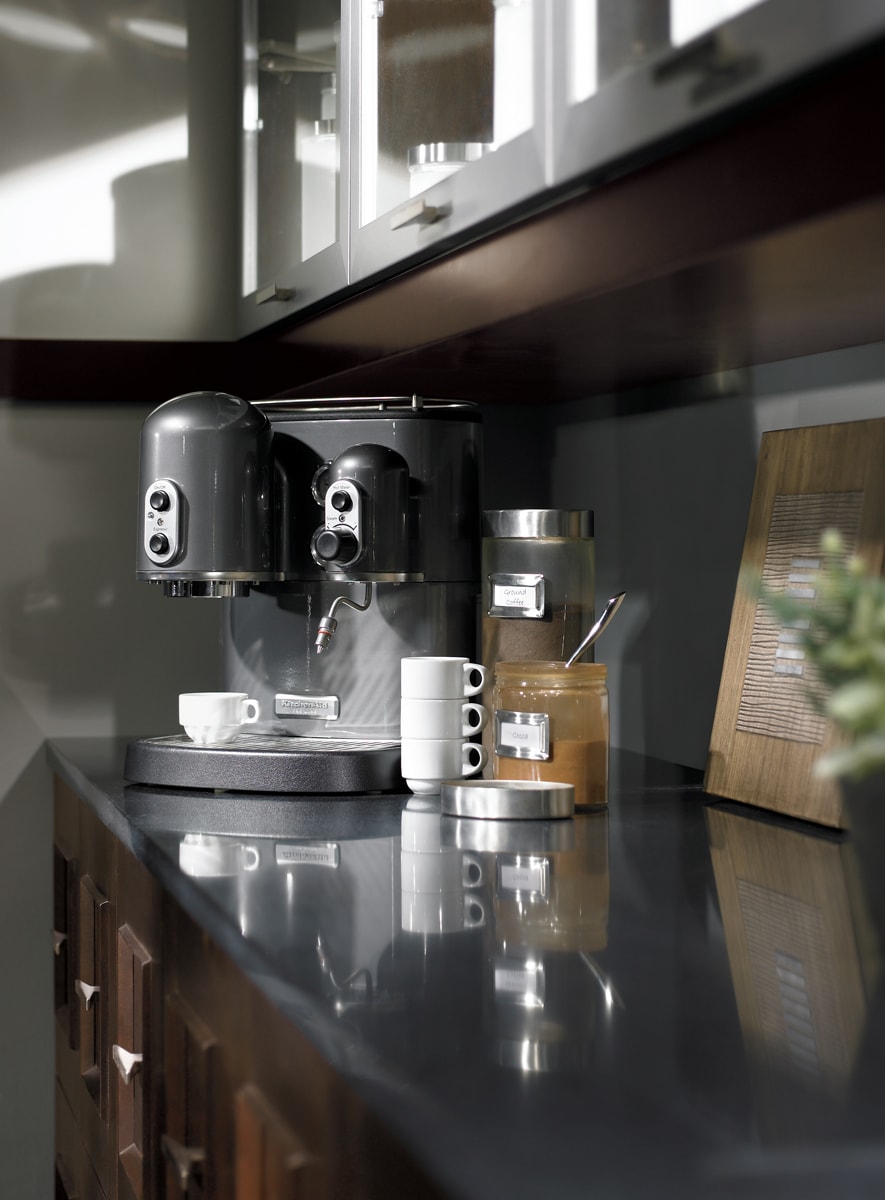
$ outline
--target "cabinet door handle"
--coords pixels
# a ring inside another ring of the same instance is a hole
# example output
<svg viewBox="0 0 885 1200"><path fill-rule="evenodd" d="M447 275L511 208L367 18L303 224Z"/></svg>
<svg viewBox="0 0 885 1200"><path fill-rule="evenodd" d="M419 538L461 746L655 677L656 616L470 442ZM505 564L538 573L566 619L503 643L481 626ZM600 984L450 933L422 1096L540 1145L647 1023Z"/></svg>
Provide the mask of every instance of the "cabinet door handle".
<svg viewBox="0 0 885 1200"><path fill-rule="evenodd" d="M186 1193L188 1189L192 1178L201 1174L203 1165L205 1161L205 1151L201 1148L193 1148L184 1146L164 1133L161 1138L161 1144L162 1152L175 1169L177 1181L182 1193Z"/></svg>
<svg viewBox="0 0 885 1200"><path fill-rule="evenodd" d="M77 979L74 986L80 997L87 1011L91 1008L95 997L99 994L100 990L99 986L87 984L83 980Z"/></svg>
<svg viewBox="0 0 885 1200"><path fill-rule="evenodd" d="M290 300L294 295L294 289L275 284L271 284L258 290L255 295L255 301L256 305L261 305L269 302Z"/></svg>
<svg viewBox="0 0 885 1200"><path fill-rule="evenodd" d="M120 1075L126 1084L130 1083L134 1075L140 1071L143 1060L143 1054L130 1052L118 1044L113 1044L112 1049L112 1057Z"/></svg>
<svg viewBox="0 0 885 1200"><path fill-rule="evenodd" d="M420 197L405 205L396 211L390 218L390 230L396 230L411 225L420 225L425 226L435 222L448 213L448 209L443 206L433 206Z"/></svg>
<svg viewBox="0 0 885 1200"><path fill-rule="evenodd" d="M57 930L53 930L53 949L55 957L59 957L64 944L67 940L68 935Z"/></svg>
<svg viewBox="0 0 885 1200"><path fill-rule="evenodd" d="M761 65L759 56L751 52L738 53L731 49L721 33L715 32L705 39L689 44L686 48L675 53L658 65L654 71L654 79L657 84L667 83L675 77L695 75L699 77L688 95L692 103L698 103L708 100L741 83L756 73Z"/></svg>

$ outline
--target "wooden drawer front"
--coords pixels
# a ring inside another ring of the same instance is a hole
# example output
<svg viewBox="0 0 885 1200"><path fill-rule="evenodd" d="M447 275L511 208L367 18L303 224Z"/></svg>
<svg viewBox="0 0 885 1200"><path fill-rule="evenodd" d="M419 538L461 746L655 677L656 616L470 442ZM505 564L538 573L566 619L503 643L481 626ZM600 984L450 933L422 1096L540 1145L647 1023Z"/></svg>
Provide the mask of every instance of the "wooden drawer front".
<svg viewBox="0 0 885 1200"><path fill-rule="evenodd" d="M115 1008L115 1039L111 1054L114 1072L118 1192L121 1197L131 1196L140 1199L152 1195L154 1115L151 1110L151 1078L153 1065L149 1058L153 959L127 924L118 929L116 941L117 970Z"/></svg>
<svg viewBox="0 0 885 1200"><path fill-rule="evenodd" d="M53 857L53 940L55 971L54 1006L56 1018L68 1047L76 1051L79 1043L79 1022L76 1018L78 1001L74 988L74 965L77 961L77 949L78 933L76 920L77 876L77 860L63 845L55 843Z"/></svg>
<svg viewBox="0 0 885 1200"><path fill-rule="evenodd" d="M88 874L80 878L79 897L79 914L78 969L75 987L79 1009L80 1072L87 1092L106 1125L109 1117L109 1064L108 1025L109 973L109 936L110 908L108 900Z"/></svg>
<svg viewBox="0 0 885 1200"><path fill-rule="evenodd" d="M166 1200L182 1197L192 1200L232 1200L232 1102L220 1045L214 1034L177 993L166 997L164 1003L164 1052L166 1087L165 1131L160 1142L165 1160Z"/></svg>
<svg viewBox="0 0 885 1200"><path fill-rule="evenodd" d="M321 1200L328 1196L327 1177L318 1159L310 1153L299 1135L272 1106L258 1087L248 1083L238 1091L235 1100L235 1135L236 1155L235 1200Z"/></svg>
<svg viewBox="0 0 885 1200"><path fill-rule="evenodd" d="M56 1196L62 1195L67 1200L106 1200L106 1194L83 1147L74 1115L61 1088L56 1084L55 1097L55 1140Z"/></svg>
<svg viewBox="0 0 885 1200"><path fill-rule="evenodd" d="M56 1082L55 1091L55 1163L57 1179L67 1200L75 1200L79 1193L77 1181L78 1165L83 1154L79 1139L75 1118L61 1086Z"/></svg>

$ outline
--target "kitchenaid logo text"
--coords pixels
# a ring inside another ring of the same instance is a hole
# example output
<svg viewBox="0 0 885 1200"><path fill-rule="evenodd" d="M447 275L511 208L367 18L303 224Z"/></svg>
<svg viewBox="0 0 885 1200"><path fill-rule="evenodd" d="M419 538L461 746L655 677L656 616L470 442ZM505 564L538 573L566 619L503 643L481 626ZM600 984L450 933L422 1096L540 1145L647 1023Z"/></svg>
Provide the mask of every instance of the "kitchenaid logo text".
<svg viewBox="0 0 885 1200"><path fill-rule="evenodd" d="M332 720L337 719L339 712L339 700L337 696L325 696L275 695L275 715L280 716L294 717L317 718Z"/></svg>
<svg viewBox="0 0 885 1200"><path fill-rule="evenodd" d="M305 864L310 864L334 868L338 867L340 859L340 852L337 843L276 843L275 848L275 860L278 866Z"/></svg>

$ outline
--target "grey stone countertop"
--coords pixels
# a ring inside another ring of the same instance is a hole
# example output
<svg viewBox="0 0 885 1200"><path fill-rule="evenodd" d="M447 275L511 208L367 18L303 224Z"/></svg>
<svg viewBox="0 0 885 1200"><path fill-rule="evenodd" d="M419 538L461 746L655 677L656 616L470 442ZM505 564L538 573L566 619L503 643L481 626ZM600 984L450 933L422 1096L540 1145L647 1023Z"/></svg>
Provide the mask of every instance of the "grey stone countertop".
<svg viewBox="0 0 885 1200"><path fill-rule="evenodd" d="M626 752L612 753L609 808L558 822L488 822L441 817L432 803L406 795L314 797L158 789L124 782L124 740L56 740L47 745L51 765L356 1090L430 1175L453 1197L538 1197L822 1198L885 1196L885 994L875 913L880 885L861 874L850 837L707 796L700 773Z"/></svg>

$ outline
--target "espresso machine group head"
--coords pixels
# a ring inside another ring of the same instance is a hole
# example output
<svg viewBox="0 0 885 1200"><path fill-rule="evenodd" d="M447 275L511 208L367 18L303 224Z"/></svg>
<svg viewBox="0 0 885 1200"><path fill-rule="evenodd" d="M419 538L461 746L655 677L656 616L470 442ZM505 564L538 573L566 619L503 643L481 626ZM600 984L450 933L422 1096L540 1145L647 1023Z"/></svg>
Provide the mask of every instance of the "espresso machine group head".
<svg viewBox="0 0 885 1200"><path fill-rule="evenodd" d="M161 584L167 597L219 597L224 603L222 666L224 687L259 699L262 718L226 752L227 759L285 753L288 761L308 753L341 754L356 758L394 752L398 763L401 658L418 655L475 655L481 526L481 422L475 405L405 396L251 403L225 393L197 392L170 399L147 417L141 435L137 578ZM259 768L244 772L247 787L262 790ZM176 775L138 782L188 783Z"/></svg>

